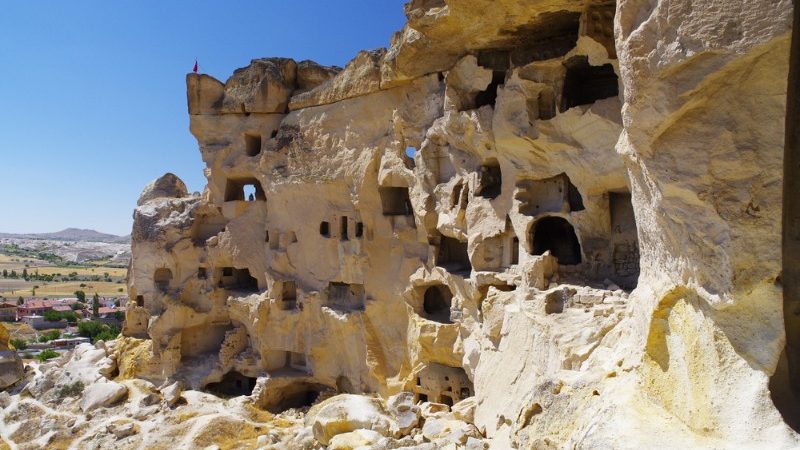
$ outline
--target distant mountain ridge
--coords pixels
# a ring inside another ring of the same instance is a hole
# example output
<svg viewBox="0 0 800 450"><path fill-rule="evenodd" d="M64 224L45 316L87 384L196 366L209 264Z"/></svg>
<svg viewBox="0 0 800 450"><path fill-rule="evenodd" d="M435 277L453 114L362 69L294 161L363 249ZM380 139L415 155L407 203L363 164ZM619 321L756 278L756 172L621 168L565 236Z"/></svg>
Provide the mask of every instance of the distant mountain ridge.
<svg viewBox="0 0 800 450"><path fill-rule="evenodd" d="M87 229L67 228L58 232L46 233L14 234L12 233L0 233L0 238L33 239L69 241L98 242L115 243L130 243L130 235L125 236L121 236L99 232L95 230Z"/></svg>

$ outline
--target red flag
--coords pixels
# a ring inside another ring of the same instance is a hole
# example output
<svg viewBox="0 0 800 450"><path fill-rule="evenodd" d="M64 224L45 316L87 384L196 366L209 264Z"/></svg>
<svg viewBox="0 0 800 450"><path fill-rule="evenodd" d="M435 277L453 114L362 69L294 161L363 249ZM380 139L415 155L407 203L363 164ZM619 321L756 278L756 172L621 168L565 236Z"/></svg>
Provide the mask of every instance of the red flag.
<svg viewBox="0 0 800 450"><path fill-rule="evenodd" d="M198 72L198 64L197 60L196 60L193 67L193 72L196 73Z"/></svg>

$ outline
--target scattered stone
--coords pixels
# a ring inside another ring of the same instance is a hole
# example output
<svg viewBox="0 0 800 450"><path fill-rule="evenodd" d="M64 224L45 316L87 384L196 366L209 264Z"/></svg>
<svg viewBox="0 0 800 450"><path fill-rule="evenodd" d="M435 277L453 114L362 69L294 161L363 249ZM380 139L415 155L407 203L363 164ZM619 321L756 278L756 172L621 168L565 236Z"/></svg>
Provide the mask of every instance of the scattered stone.
<svg viewBox="0 0 800 450"><path fill-rule="evenodd" d="M376 431L361 429L354 430L356 431L339 434L332 437L328 447L329 450L350 450L362 448L368 448L379 442L384 436Z"/></svg>
<svg viewBox="0 0 800 450"><path fill-rule="evenodd" d="M183 386L180 381L176 381L160 389L160 392L164 401L167 406L171 407L175 406L180 399L183 390Z"/></svg>
<svg viewBox="0 0 800 450"><path fill-rule="evenodd" d="M112 433L117 439L122 439L126 437L130 436L136 433L137 429L136 425L132 422L116 422L108 425L107 428L108 432Z"/></svg>
<svg viewBox="0 0 800 450"><path fill-rule="evenodd" d="M425 438L430 441L444 441L448 443L461 445L466 444L468 437L478 438L482 438L481 434L475 426L459 420L453 420L438 418L431 418L426 420L421 432Z"/></svg>
<svg viewBox="0 0 800 450"><path fill-rule="evenodd" d="M476 397L469 397L455 404L451 409L454 418L461 420L468 423L474 423L475 410L477 406L477 401Z"/></svg>
<svg viewBox="0 0 800 450"><path fill-rule="evenodd" d="M89 412L96 408L109 406L121 400L127 393L127 388L123 385L119 383L111 381L99 381L89 385L84 391L80 403L80 407L83 412Z"/></svg>
<svg viewBox="0 0 800 450"><path fill-rule="evenodd" d="M437 417L441 417L450 411L450 409L447 405L439 403L425 402L420 405L420 409L422 417L426 418Z"/></svg>

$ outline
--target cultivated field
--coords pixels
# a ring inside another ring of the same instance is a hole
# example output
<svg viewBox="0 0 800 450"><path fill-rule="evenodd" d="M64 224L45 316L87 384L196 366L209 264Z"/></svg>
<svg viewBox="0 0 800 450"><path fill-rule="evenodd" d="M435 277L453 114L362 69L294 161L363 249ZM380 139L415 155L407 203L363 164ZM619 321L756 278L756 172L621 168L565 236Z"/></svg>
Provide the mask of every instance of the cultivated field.
<svg viewBox="0 0 800 450"><path fill-rule="evenodd" d="M9 274L13 269L20 278L4 278L0 275L0 296L10 298L35 296L52 298L57 297L72 297L75 291L82 290L89 296L96 294L106 297L127 296L125 280L127 271L125 268L87 265L54 265L46 261L30 258L23 258L0 254L0 274L5 269ZM20 277L24 268L30 275L53 276L53 281L32 278L27 281Z"/></svg>

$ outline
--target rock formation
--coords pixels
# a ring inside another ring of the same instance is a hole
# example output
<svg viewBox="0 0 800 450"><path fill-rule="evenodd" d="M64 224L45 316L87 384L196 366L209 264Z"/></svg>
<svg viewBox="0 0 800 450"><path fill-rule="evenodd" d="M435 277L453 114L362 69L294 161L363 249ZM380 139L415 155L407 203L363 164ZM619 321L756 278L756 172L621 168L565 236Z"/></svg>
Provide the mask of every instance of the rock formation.
<svg viewBox="0 0 800 450"><path fill-rule="evenodd" d="M24 368L22 360L14 349L10 344L10 337L8 332L4 326L0 323L0 389L4 389L19 381L24 375Z"/></svg>
<svg viewBox="0 0 800 450"><path fill-rule="evenodd" d="M635 1L413 0L406 5L407 25L393 37L390 49L360 52L344 69L284 58L258 58L223 82L199 73L186 76L191 131L198 141L208 182L204 193L195 196L171 173L147 187L135 212L125 337L116 347L119 376L160 385L166 408L180 408L183 388L192 399L204 391L294 419L295 434L259 438L258 445L394 448L401 446L477 448L786 448L798 446L796 405L787 373L780 276L782 160L792 6L789 0ZM311 406L303 420L290 411Z"/></svg>

